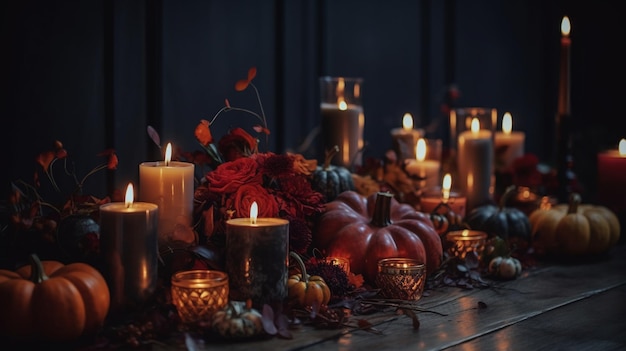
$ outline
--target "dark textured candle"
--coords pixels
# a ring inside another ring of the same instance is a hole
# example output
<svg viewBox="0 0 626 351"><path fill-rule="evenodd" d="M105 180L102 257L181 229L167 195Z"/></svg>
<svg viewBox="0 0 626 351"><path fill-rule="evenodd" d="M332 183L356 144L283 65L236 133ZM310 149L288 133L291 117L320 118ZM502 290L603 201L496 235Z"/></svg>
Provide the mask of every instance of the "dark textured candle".
<svg viewBox="0 0 626 351"><path fill-rule="evenodd" d="M249 218L238 218L227 221L226 234L226 254L225 261L226 271L229 277L230 291L230 300L244 301L251 299L254 306L259 307L266 303L278 302L284 300L287 296L288 263L289 245L289 222L283 219L273 218L258 218L254 225Z"/></svg>

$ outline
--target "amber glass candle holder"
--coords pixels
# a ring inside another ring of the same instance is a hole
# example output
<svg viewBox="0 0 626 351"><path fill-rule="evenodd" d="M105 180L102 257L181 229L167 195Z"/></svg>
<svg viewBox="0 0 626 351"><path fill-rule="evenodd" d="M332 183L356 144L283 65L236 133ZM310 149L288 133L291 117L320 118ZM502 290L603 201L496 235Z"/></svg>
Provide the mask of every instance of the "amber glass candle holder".
<svg viewBox="0 0 626 351"><path fill-rule="evenodd" d="M392 299L411 300L415 301L421 299L424 288L426 276L425 269L425 265L414 259L404 258L387 258L378 261L378 270L376 278L376 284L381 289L381 293L384 297Z"/></svg>
<svg viewBox="0 0 626 351"><path fill-rule="evenodd" d="M171 279L171 288L172 300L183 323L192 324L202 321L209 321L213 313L225 306L228 302L229 290L228 277L226 273L214 270L192 270L178 272L173 275Z"/></svg>
<svg viewBox="0 0 626 351"><path fill-rule="evenodd" d="M448 243L448 251L450 255L463 259L470 252L475 252L480 257L485 247L487 236L485 232L470 230L461 230L457 231L451 231L445 236Z"/></svg>

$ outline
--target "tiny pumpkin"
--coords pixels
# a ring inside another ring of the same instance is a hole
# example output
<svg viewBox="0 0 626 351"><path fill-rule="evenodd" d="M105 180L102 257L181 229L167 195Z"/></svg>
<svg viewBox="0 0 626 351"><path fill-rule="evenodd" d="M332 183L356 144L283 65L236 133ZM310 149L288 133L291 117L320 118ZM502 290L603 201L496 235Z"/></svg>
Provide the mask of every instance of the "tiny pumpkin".
<svg viewBox="0 0 626 351"><path fill-rule="evenodd" d="M243 339L264 334L265 331L263 325L262 316L260 312L251 307L251 301L233 301L228 302L226 306L214 313L211 318L212 328L219 333L222 337L230 339Z"/></svg>
<svg viewBox="0 0 626 351"><path fill-rule="evenodd" d="M339 151L339 147L335 145L334 147L326 151L325 160L323 166L318 166L313 173L311 182L314 189L325 196L326 201L332 201L341 193L348 190L353 191L355 190L355 186L352 174L346 167L331 165L330 163L335 154Z"/></svg>
<svg viewBox="0 0 626 351"><path fill-rule="evenodd" d="M497 278L504 279L513 279L517 277L521 274L522 270L521 262L516 258L508 256L497 256L490 260L488 267L488 272L493 276Z"/></svg>
<svg viewBox="0 0 626 351"><path fill-rule="evenodd" d="M305 265L299 255L294 252L290 252L290 256L295 259L300 269L300 273L291 275L288 280L288 298L293 301L301 307L309 307L326 305L329 301L332 293L322 277L318 276L310 276L307 274Z"/></svg>
<svg viewBox="0 0 626 351"><path fill-rule="evenodd" d="M110 306L110 292L107 284L102 275L93 267L84 263L71 263L67 265L57 261L49 260L41 261L35 253L30 258L30 265L23 266L14 271L0 270L0 331L0 335L13 340L31 340L61 342L72 341L84 335L92 335L103 325ZM53 317L54 321L49 320Z"/></svg>

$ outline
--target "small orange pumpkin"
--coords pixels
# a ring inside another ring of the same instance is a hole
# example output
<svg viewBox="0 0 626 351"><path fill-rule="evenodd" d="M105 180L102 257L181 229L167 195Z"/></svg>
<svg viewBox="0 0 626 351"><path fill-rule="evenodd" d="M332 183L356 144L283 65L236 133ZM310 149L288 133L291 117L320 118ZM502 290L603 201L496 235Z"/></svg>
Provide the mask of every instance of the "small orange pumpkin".
<svg viewBox="0 0 626 351"><path fill-rule="evenodd" d="M36 254L30 256L31 264L21 267L15 271L0 270L0 331L0 335L10 340L25 341L31 340L67 342L96 332L103 324L109 309L110 299L110 292L104 277L93 267L84 263L73 263L65 265L60 262L49 260L41 261Z"/></svg>

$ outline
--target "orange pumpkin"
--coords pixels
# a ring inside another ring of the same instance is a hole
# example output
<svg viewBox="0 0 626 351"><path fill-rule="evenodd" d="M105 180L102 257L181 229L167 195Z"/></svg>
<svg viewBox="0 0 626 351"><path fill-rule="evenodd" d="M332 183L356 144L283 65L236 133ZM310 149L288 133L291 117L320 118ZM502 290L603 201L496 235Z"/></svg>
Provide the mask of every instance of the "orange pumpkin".
<svg viewBox="0 0 626 351"><path fill-rule="evenodd" d="M327 256L348 258L350 262L351 271L355 274L362 274L368 283L374 283L378 268L378 261L385 258L398 257L411 258L425 264L428 275L440 267L443 255L442 242L428 215L416 210L411 205L399 203L390 193L381 192L365 197L353 191L344 191L333 201L326 203L324 212L318 220L314 240L315 247L323 251Z"/></svg>
<svg viewBox="0 0 626 351"><path fill-rule="evenodd" d="M0 335L11 340L28 340L65 342L74 340L84 335L95 333L103 324L109 309L110 297L108 286L102 275L93 267L84 263L73 263L66 265L56 261L42 261L35 255L31 255L31 264L21 267L15 271L0 270L0 331Z"/></svg>

